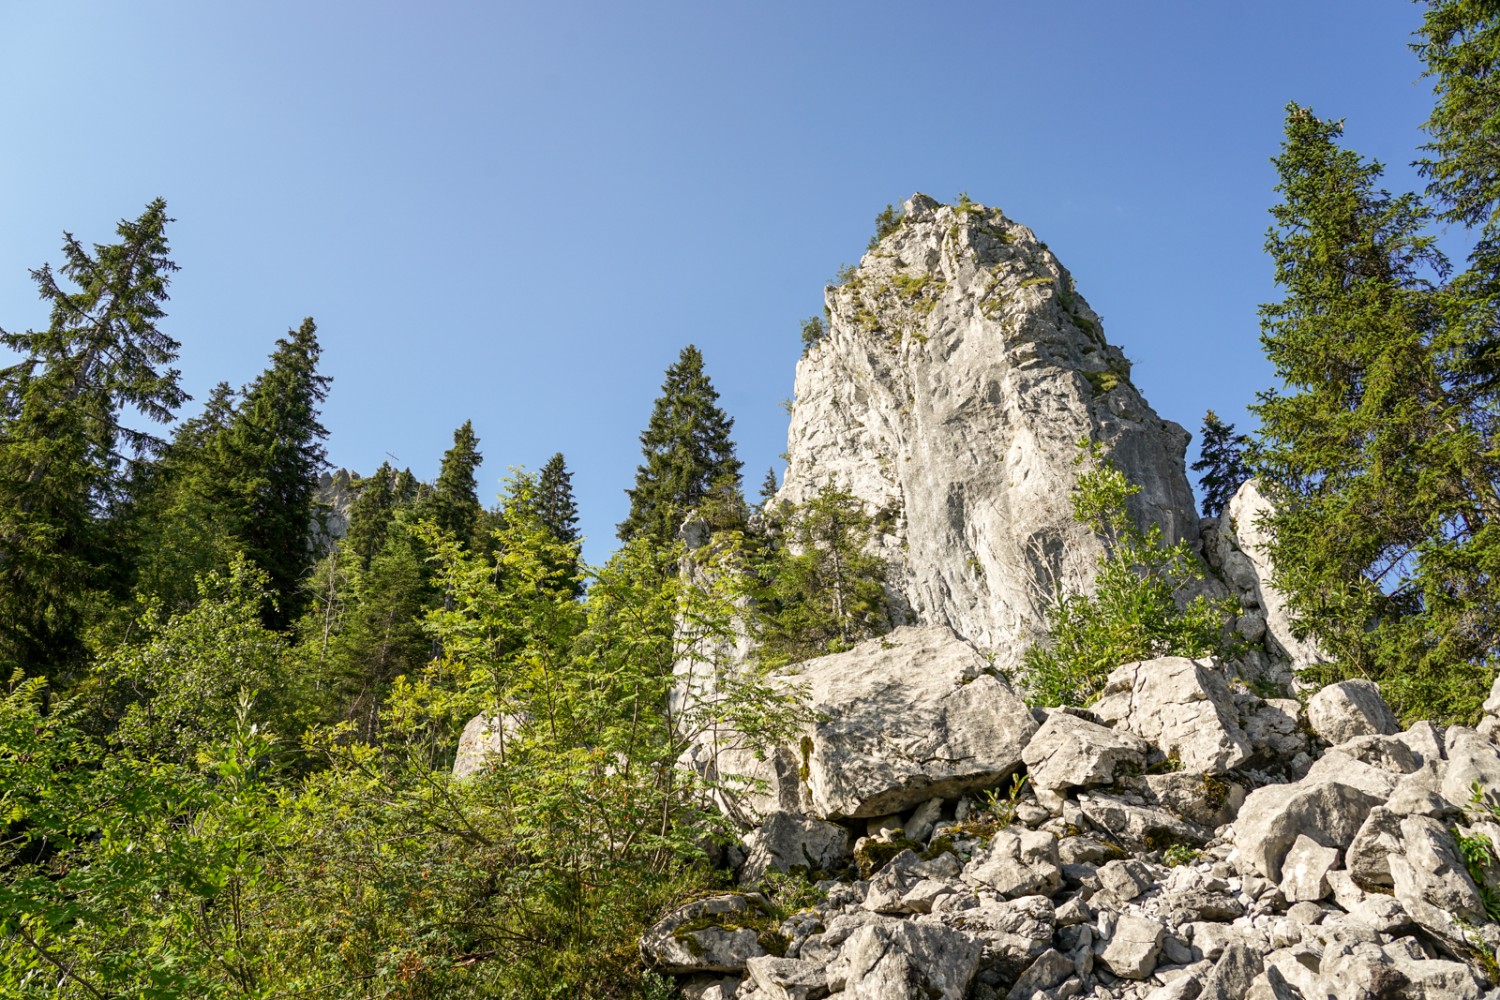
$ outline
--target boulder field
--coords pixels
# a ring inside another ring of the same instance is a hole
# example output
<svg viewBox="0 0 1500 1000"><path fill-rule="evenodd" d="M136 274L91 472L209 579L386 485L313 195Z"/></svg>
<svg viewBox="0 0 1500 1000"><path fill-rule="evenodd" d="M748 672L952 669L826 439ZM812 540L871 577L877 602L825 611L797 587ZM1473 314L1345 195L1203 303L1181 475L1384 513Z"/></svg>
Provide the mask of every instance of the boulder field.
<svg viewBox="0 0 1500 1000"><path fill-rule="evenodd" d="M809 674L840 677L838 685L814 681L819 700L800 795L781 790L766 800L804 805L767 812L729 854L745 890L691 903L664 916L640 942L646 962L679 978L683 994L695 1000L847 1000L1109 998L1120 1000L1421 998L1425 1000L1495 997L1500 928L1489 919L1500 871L1465 864L1476 843L1500 844L1500 827L1484 796L1500 789L1500 746L1476 729L1418 724L1402 731L1373 683L1346 680L1301 701L1258 696L1215 661L1166 658L1121 666L1094 709L1027 710L1004 677L963 664L960 639L931 627L908 628L807 665ZM792 904L775 899L776 873L794 874L816 887Z"/></svg>

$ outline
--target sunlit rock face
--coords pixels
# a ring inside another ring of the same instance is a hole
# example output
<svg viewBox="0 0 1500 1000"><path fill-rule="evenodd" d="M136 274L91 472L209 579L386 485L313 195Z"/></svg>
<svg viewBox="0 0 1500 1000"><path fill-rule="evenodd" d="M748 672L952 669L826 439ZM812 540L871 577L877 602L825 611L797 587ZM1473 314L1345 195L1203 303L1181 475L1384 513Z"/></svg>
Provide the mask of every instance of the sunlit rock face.
<svg viewBox="0 0 1500 1000"><path fill-rule="evenodd" d="M1055 587L1088 588L1101 548L1091 530L1073 519L1070 499L1082 439L1093 440L1142 491L1132 502L1137 519L1162 525L1166 541L1197 540L1198 519L1183 465L1188 432L1156 414L1129 381L1129 361L1103 337L1101 320L1074 286L1071 275L1028 228L983 205L944 206L920 194L907 201L902 220L840 284L826 290L827 332L799 363L789 437L789 469L776 501L802 502L830 482L860 497L879 518L878 550L890 563L889 596L898 621L946 625L1006 666L1014 664L1037 627Z"/></svg>

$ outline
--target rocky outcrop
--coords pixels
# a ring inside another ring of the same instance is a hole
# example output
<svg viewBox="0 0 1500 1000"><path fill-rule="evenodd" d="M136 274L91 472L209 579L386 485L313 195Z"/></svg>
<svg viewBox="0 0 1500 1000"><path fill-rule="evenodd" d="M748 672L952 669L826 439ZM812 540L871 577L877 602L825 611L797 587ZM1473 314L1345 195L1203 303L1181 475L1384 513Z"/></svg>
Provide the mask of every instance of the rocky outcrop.
<svg viewBox="0 0 1500 1000"><path fill-rule="evenodd" d="M518 734L525 723L525 717L514 714L503 715L484 713L471 719L465 726L461 734L452 771L454 777L463 778L484 770L492 758L499 759L503 758L506 742Z"/></svg>
<svg viewBox="0 0 1500 1000"><path fill-rule="evenodd" d="M763 761L744 753L721 753L714 763L720 774L749 773L761 783L732 806L732 813L751 822L772 811L809 814L825 819L869 818L906 811L935 798L952 798L981 787L992 786L1022 767L1021 751L1038 726L1025 704L990 663L945 626L904 627L843 652L800 663L783 680L802 687L813 718L796 744L779 749Z"/></svg>
<svg viewBox="0 0 1500 1000"><path fill-rule="evenodd" d="M1009 667L1018 660L1056 586L1088 588L1101 544L1072 514L1070 495L1081 438L1097 442L1142 491L1135 501L1138 518L1162 525L1167 541L1198 538L1198 518L1184 472L1185 430L1157 416L1130 382L1128 361L1103 336L1101 320L1078 291L1070 274L1032 231L995 209L975 204L945 207L920 194L907 202L901 223L871 250L843 283L826 290L827 335L799 362L788 443L789 467L775 502L802 502L832 482L863 500L879 524L878 552L889 562L888 584L896 612L910 622L947 625Z"/></svg>
<svg viewBox="0 0 1500 1000"><path fill-rule="evenodd" d="M1204 536L1204 551L1209 563L1237 596L1244 610L1238 630L1252 642L1263 641L1267 648L1294 671L1326 661L1326 657L1315 641L1296 638L1286 600L1272 585L1273 569L1270 553L1270 530L1265 521L1274 509L1254 479L1243 483L1216 521L1208 521Z"/></svg>
<svg viewBox="0 0 1500 1000"><path fill-rule="evenodd" d="M1232 767L1211 753L1192 757L1219 771L1188 771L1180 737L1189 719L1221 740L1235 719L1264 711L1254 696L1198 676L1219 667L1206 661L1163 674L1178 677L1167 690L1199 692L1195 697L1160 697L1152 706L1151 738L1126 729L1132 711L1100 721L1053 709L1020 753L1038 775L1059 772L1034 794L1029 783L1008 783L1006 792L941 794L892 815L835 823L777 816L746 839L752 858L766 844L837 843L836 828L857 837L850 867L816 883L816 901L800 911L754 892L691 903L668 915L642 942L643 953L658 968L699 975L688 994L727 1000L962 997L983 1000L1091 997L1097 1000L1342 1000L1345 996L1467 1000L1499 996L1492 963L1500 933L1484 905L1500 884L1500 822L1473 802L1465 778L1487 783L1500 770L1500 747L1474 730L1455 727L1441 735L1425 722L1398 733L1364 732L1324 752L1302 777L1260 768L1254 756ZM1373 686L1355 692L1333 686L1313 696L1331 705L1359 702L1358 716L1382 730L1388 710ZM1469 859L1489 850L1484 889L1471 876ZM1242 801L1230 790L1259 785Z"/></svg>

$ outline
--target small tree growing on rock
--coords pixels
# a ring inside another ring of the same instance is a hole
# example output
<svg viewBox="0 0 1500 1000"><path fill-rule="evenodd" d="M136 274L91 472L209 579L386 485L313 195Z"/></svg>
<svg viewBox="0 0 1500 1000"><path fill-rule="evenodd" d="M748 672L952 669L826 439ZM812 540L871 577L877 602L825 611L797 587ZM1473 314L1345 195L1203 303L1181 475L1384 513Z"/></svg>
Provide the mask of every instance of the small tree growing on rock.
<svg viewBox="0 0 1500 1000"><path fill-rule="evenodd" d="M1073 496L1074 518L1091 526L1106 549L1099 560L1094 594L1059 592L1046 616L1046 638L1027 650L1024 660L1028 690L1038 705L1086 705L1098 696L1109 673L1120 664L1167 655L1202 656L1228 652L1222 624L1234 611L1231 600L1211 600L1201 594L1183 603L1184 594L1202 575L1185 540L1166 546L1159 524L1143 530L1131 519L1126 502L1141 489L1099 454L1098 445L1087 446L1079 461L1091 466L1078 477Z"/></svg>

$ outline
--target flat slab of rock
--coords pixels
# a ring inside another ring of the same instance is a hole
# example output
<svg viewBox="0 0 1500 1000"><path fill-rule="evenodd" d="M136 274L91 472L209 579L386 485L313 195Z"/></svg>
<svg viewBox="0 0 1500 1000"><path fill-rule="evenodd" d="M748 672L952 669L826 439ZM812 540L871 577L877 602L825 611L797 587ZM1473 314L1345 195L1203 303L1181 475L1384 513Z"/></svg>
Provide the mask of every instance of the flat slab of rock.
<svg viewBox="0 0 1500 1000"><path fill-rule="evenodd" d="M1005 681L993 674L987 661L946 626L904 627L840 653L804 662L794 680L806 684L811 707L818 719L809 733L805 759L806 781L814 813L829 819L874 817L911 809L933 798L953 798L978 788L993 785L1022 767L1022 750L1038 727L1022 700Z"/></svg>
<svg viewBox="0 0 1500 1000"><path fill-rule="evenodd" d="M1338 682L1322 688L1307 703L1307 717L1311 728L1330 743L1336 745L1361 736L1392 735L1401 731L1396 719L1374 682L1362 678Z"/></svg>
<svg viewBox="0 0 1500 1000"><path fill-rule="evenodd" d="M1328 873L1337 867L1340 853L1338 849L1324 846L1306 835L1301 835L1295 841L1283 861L1280 888L1285 899L1290 903L1319 901L1327 897L1331 891L1327 878Z"/></svg>
<svg viewBox="0 0 1500 1000"><path fill-rule="evenodd" d="M1137 773L1145 767L1151 747L1144 739L1129 732L1115 730L1060 711L1052 711L1022 752L1032 785L1038 788L1056 791L1110 784L1122 768L1131 768Z"/></svg>
<svg viewBox="0 0 1500 1000"><path fill-rule="evenodd" d="M748 959L767 954L752 924L763 923L768 919L757 901L743 894L728 894L695 901L673 911L659 921L641 938L640 947L643 958L663 972L674 975L701 972L743 972Z"/></svg>
<svg viewBox="0 0 1500 1000"><path fill-rule="evenodd" d="M1217 775L1245 763L1254 751L1240 724L1232 693L1215 661L1164 657L1120 666L1112 672L1093 711L1102 720L1141 736L1180 761L1184 770Z"/></svg>
<svg viewBox="0 0 1500 1000"><path fill-rule="evenodd" d="M769 1000L817 1000L828 995L827 977L824 968L811 962L781 957L765 956L749 959L746 963L747 978Z"/></svg>

